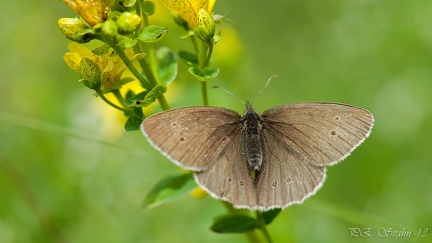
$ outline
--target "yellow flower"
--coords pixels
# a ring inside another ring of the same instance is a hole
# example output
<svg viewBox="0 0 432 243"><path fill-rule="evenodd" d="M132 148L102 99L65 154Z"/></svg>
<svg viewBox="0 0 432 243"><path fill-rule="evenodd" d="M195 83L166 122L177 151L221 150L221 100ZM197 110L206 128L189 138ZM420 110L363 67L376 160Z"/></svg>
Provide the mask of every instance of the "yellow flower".
<svg viewBox="0 0 432 243"><path fill-rule="evenodd" d="M72 69L79 73L80 73L80 63L83 58L89 59L92 63L96 64L101 72L100 81L102 90L108 90L114 88L118 88L117 85L120 85L120 81L121 75L124 69L125 69L125 65L120 58L111 51L109 51L102 55L96 55L90 50L85 47L74 42L69 43L69 52L64 55L64 59L67 65ZM126 50L126 53L130 55L133 54Z"/></svg>
<svg viewBox="0 0 432 243"><path fill-rule="evenodd" d="M193 198L198 199L202 199L209 194L200 187L196 187L196 188L192 190L190 194Z"/></svg>
<svg viewBox="0 0 432 243"><path fill-rule="evenodd" d="M63 0L67 5L87 22L91 27L97 24L102 23L107 19L108 8L112 1L113 0Z"/></svg>
<svg viewBox="0 0 432 243"><path fill-rule="evenodd" d="M161 0L164 5L169 9L182 17L192 28L196 28L197 19L197 15L200 10L203 9L208 13L212 13L214 5L217 0Z"/></svg>

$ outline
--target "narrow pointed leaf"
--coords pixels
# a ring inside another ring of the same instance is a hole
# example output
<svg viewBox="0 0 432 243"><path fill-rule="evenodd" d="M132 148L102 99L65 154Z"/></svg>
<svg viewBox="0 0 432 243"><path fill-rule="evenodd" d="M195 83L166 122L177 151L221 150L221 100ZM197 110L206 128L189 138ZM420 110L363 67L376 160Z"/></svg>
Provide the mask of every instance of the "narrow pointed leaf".
<svg viewBox="0 0 432 243"><path fill-rule="evenodd" d="M137 101L131 106L142 107L146 107L155 102L158 96L166 92L167 89L165 84L160 84L156 86L145 95L143 99Z"/></svg>
<svg viewBox="0 0 432 243"><path fill-rule="evenodd" d="M198 59L196 55L196 54L185 51L179 51L179 56L180 60L184 61L189 65L198 65Z"/></svg>
<svg viewBox="0 0 432 243"><path fill-rule="evenodd" d="M196 187L196 185L193 179L193 175L190 173L180 173L182 174L177 174L166 177L161 180L157 183L146 197L143 203L143 206L149 208L153 208L170 202L175 200L188 193Z"/></svg>
<svg viewBox="0 0 432 243"><path fill-rule="evenodd" d="M239 214L240 215L229 215L218 218L217 218L213 224L210 229L215 232L220 233L242 233L246 232L251 231L258 227L258 223L255 219L248 216Z"/></svg>
<svg viewBox="0 0 432 243"><path fill-rule="evenodd" d="M117 44L120 48L125 49L130 48L136 45L138 42L137 40L124 36L123 35L120 39L119 43Z"/></svg>
<svg viewBox="0 0 432 243"><path fill-rule="evenodd" d="M151 43L156 42L162 39L163 36L168 32L168 28L154 25L149 25L143 30L137 39L142 42Z"/></svg>
<svg viewBox="0 0 432 243"><path fill-rule="evenodd" d="M262 217L264 218L265 224L270 224L278 215L281 211L281 209L273 209L262 213Z"/></svg>

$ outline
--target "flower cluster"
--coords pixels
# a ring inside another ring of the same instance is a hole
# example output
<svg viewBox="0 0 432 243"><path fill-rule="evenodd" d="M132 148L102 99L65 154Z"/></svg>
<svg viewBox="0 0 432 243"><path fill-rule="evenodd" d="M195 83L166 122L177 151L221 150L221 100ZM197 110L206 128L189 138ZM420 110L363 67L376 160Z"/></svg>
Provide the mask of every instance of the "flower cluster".
<svg viewBox="0 0 432 243"><path fill-rule="evenodd" d="M74 18L62 18L58 20L58 24L65 37L73 41L69 46L69 51L64 56L64 60L69 67L78 73L83 84L109 105L123 112L127 118L125 129L129 131L137 130L145 116L143 109L157 101L164 111L170 108L165 98L166 86L175 80L178 72L178 59L189 65L188 71L198 80L202 87L203 104L208 104L207 98L206 83L218 75L219 69L210 67L210 60L214 46L221 37L216 32L213 9L216 0L160 0L163 6L169 9L174 15L174 21L185 29L186 33L183 37L189 37L193 47L193 51L182 50L178 53L174 53L168 46L155 46L168 32L168 28L150 24L149 16L154 14L158 5L151 1L143 0L63 0L78 16ZM201 198L207 194L201 189L191 190L191 195L196 198ZM142 90L124 88L127 82L138 82ZM191 176L185 176L190 180ZM126 70L130 71L125 75Z"/></svg>
<svg viewBox="0 0 432 243"><path fill-rule="evenodd" d="M215 22L213 18L213 8L216 0L161 0L162 4L173 12L175 22L184 27L187 32L186 36L191 38L195 53L187 51L180 51L177 55L165 47L157 49L152 43L160 41L168 31L168 28L149 24L149 16L155 13L157 5L151 1L117 0L63 0L67 5L78 14L78 18L62 18L57 22L65 37L77 43L70 45L70 52L66 54L64 58L67 64L81 76L81 82L91 89L95 90L102 99L106 100L103 94L109 92L117 92L123 84L132 81L129 79L121 79L126 66L145 90L137 94L133 92L125 92L129 97L116 96L124 107L112 106L124 111L126 116L132 115L136 118L131 127L127 125L127 130L133 130L138 128L138 120L143 118L144 114L133 112L136 107L144 107L158 100L163 110L170 108L164 97L166 85L174 80L177 74L177 56L191 67L187 70L203 85L203 103L208 104L205 82L216 77L220 70L209 66L214 44L215 45L221 37L215 34ZM84 44L96 39L102 42L100 46L92 50L78 44Z"/></svg>

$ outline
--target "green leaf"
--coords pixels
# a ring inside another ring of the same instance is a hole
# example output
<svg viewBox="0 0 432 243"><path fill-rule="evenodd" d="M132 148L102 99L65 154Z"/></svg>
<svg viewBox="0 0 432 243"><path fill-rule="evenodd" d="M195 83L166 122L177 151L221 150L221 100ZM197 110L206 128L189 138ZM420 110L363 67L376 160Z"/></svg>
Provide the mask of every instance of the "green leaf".
<svg viewBox="0 0 432 243"><path fill-rule="evenodd" d="M165 84L160 84L156 86L151 90L140 100L138 100L133 104L130 106L141 107L146 107L155 102L158 96L161 94L165 93L167 89Z"/></svg>
<svg viewBox="0 0 432 243"><path fill-rule="evenodd" d="M167 203L175 200L188 193L196 187L196 185L193 179L192 173L180 173L182 174L177 174L166 177L161 180L154 186L150 192L146 197L142 205L148 208L153 208Z"/></svg>
<svg viewBox="0 0 432 243"><path fill-rule="evenodd" d="M142 42L151 43L156 42L162 39L163 36L168 32L168 28L154 25L149 25L142 31L137 39Z"/></svg>
<svg viewBox="0 0 432 243"><path fill-rule="evenodd" d="M178 64L175 57L175 53L169 48L167 47L163 47L158 49L156 53L156 57L158 62L158 75L161 81L167 85L173 81L174 81L177 75L178 68Z"/></svg>
<svg viewBox="0 0 432 243"><path fill-rule="evenodd" d="M92 51L93 53L97 55L101 55L106 54L109 50L110 46L108 44L104 44L100 46L101 47L96 48L93 50Z"/></svg>
<svg viewBox="0 0 432 243"><path fill-rule="evenodd" d="M129 91L133 93L129 93L128 91L126 98L126 101L127 105L132 106L134 106L138 101L142 101L146 96L149 92L150 91L144 91L140 93L135 95L132 91Z"/></svg>
<svg viewBox="0 0 432 243"><path fill-rule="evenodd" d="M137 80L131 77L123 77L125 78L121 78L120 83L121 81L121 86L133 81Z"/></svg>
<svg viewBox="0 0 432 243"><path fill-rule="evenodd" d="M216 77L219 73L219 69L217 68L207 68L203 70L198 68L197 66L193 66L188 69L188 70L191 74L195 76L198 80L203 81L207 81Z"/></svg>
<svg viewBox="0 0 432 243"><path fill-rule="evenodd" d="M135 5L136 1L137 0L124 0L123 2L123 6L126 7L133 7Z"/></svg>
<svg viewBox="0 0 432 243"><path fill-rule="evenodd" d="M188 65L192 66L193 65L198 65L198 59L196 55L196 54L185 51L179 51L179 56L180 60L181 60L185 61Z"/></svg>
<svg viewBox="0 0 432 243"><path fill-rule="evenodd" d="M135 94L132 90L128 90L125 96L126 102L130 99L135 96Z"/></svg>
<svg viewBox="0 0 432 243"><path fill-rule="evenodd" d="M109 11L107 18L108 19L113 19L120 15L122 13L119 11L118 11L113 10Z"/></svg>
<svg viewBox="0 0 432 243"><path fill-rule="evenodd" d="M103 27L104 23L98 23L91 27L92 29L93 30L101 29Z"/></svg>
<svg viewBox="0 0 432 243"><path fill-rule="evenodd" d="M281 211L281 209L273 209L262 213L262 216L264 220L266 225L271 223L277 216Z"/></svg>
<svg viewBox="0 0 432 243"><path fill-rule="evenodd" d="M119 37L120 40L118 44L116 45L123 49L125 49L135 46L138 42L138 41L131 38L124 36Z"/></svg>
<svg viewBox="0 0 432 243"><path fill-rule="evenodd" d="M195 35L195 32L191 30L187 31L185 35L179 37L182 39L186 39L187 38Z"/></svg>
<svg viewBox="0 0 432 243"><path fill-rule="evenodd" d="M141 108L139 107L133 107L133 111L130 113L125 115L129 116L128 117L128 119L125 124L125 130L128 131L135 131L139 129L142 121L143 121L144 115Z"/></svg>
<svg viewBox="0 0 432 243"><path fill-rule="evenodd" d="M211 44L213 45L217 45L216 44L221 38L221 36L219 35L214 35L211 40Z"/></svg>
<svg viewBox="0 0 432 243"><path fill-rule="evenodd" d="M258 224L256 220L246 215L239 214L237 215L230 215L224 216L217 218L213 224L210 228L213 231L219 233L242 233L246 232L251 231L258 227Z"/></svg>
<svg viewBox="0 0 432 243"><path fill-rule="evenodd" d="M84 79L79 79L81 80L77 80L82 83L87 87L90 89L95 89L91 87L93 86L92 85L88 80Z"/></svg>

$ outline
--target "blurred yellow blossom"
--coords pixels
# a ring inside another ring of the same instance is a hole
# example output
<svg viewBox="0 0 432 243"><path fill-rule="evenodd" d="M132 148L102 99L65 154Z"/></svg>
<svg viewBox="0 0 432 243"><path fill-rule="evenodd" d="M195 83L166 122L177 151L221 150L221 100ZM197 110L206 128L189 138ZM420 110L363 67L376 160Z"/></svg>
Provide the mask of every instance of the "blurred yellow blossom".
<svg viewBox="0 0 432 243"><path fill-rule="evenodd" d="M89 59L92 63L96 64L101 72L100 81L102 90L108 90L112 88L116 88L116 85L120 84L120 80L122 72L125 68L125 65L120 58L120 57L114 54L112 50L102 55L96 55L90 50L85 47L74 42L69 43L69 52L64 55L64 59L67 65L72 69L79 73L80 73L80 63L83 58ZM126 52L129 56L133 55L131 50L126 50Z"/></svg>
<svg viewBox="0 0 432 243"><path fill-rule="evenodd" d="M164 5L169 9L182 17L192 28L196 28L197 19L197 15L200 10L203 9L208 13L212 13L214 5L217 0L161 0Z"/></svg>
<svg viewBox="0 0 432 243"><path fill-rule="evenodd" d="M113 1L111 0L64 0L65 3L91 26L93 26L97 24L102 23L106 20L108 12L108 8Z"/></svg>
<svg viewBox="0 0 432 243"><path fill-rule="evenodd" d="M190 193L193 198L198 199L202 199L208 195L208 193L200 187L197 187L190 192L192 193Z"/></svg>

